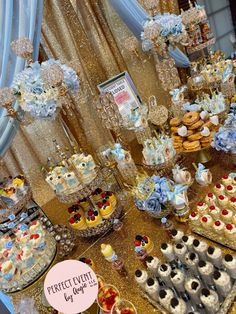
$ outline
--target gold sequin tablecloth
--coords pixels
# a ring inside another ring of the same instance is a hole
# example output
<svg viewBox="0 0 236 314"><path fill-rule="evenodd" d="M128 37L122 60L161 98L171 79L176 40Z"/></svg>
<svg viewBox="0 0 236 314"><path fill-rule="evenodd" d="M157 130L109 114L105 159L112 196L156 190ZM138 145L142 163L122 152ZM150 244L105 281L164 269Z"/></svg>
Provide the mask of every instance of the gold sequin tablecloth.
<svg viewBox="0 0 236 314"><path fill-rule="evenodd" d="M134 205L128 203L126 206L126 212L123 219L127 236L125 239L121 239L117 233L111 232L99 239L79 239L76 251L71 256L71 258L78 258L81 256L85 256L94 260L96 267L96 273L104 277L105 281L114 285L118 288L122 297L129 300L134 303L139 314L161 313L140 296L139 290L134 280L134 273L137 268L143 268L141 262L136 259L134 253L134 239L137 234L144 234L149 236L154 242L154 249L151 254L155 256L161 257L160 246L162 242L168 241L167 235L162 229L159 221L136 209ZM117 272L113 270L111 264L105 260L100 252L100 247L101 243L107 243L111 244L117 254L125 260L125 265L128 272L128 278L120 277ZM224 155L215 153L212 161L208 164L213 174L214 182L220 179L222 175L234 170L230 160ZM63 223L67 223L68 218L67 207L55 199L44 206L44 210L54 224ZM202 188L194 184L191 188L191 192L194 202L201 198L210 188ZM187 224L181 224L174 222L175 226L189 232ZM233 251L222 246L223 253L233 253ZM236 313L236 303L230 310L230 314ZM190 166L192 161L189 155L186 162ZM40 313L48 313L41 306ZM29 289L23 294L31 293L33 289ZM40 293L37 297L37 305L39 302ZM19 295L23 295L22 291ZM195 237L199 238L196 234Z"/></svg>

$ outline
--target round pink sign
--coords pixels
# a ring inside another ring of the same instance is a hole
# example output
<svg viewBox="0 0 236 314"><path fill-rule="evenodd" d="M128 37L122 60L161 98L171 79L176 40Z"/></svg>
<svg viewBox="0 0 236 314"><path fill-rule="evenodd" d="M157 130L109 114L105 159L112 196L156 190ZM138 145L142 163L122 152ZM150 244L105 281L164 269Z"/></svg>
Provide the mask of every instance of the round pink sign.
<svg viewBox="0 0 236 314"><path fill-rule="evenodd" d="M98 281L96 276L93 270L86 264L76 260L66 260L55 265L48 273L45 279L44 284L44 292L47 299L50 305L54 308L60 312L67 314L74 314L82 312L89 308L94 302L97 297L98 291Z"/></svg>

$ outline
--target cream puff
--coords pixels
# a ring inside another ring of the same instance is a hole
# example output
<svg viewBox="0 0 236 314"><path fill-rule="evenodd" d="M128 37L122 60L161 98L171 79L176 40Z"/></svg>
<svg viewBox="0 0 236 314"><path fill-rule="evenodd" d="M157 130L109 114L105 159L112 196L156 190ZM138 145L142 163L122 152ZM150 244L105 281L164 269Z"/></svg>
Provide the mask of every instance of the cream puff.
<svg viewBox="0 0 236 314"><path fill-rule="evenodd" d="M235 196L236 192L236 186L232 185L228 185L226 188L226 191L227 193L230 197Z"/></svg>
<svg viewBox="0 0 236 314"><path fill-rule="evenodd" d="M226 186L231 184L232 182L232 178L230 176L226 175L224 175L221 180L222 183L224 183L222 184Z"/></svg>
<svg viewBox="0 0 236 314"><path fill-rule="evenodd" d="M200 217L197 211L195 211L191 212L191 214L189 215L189 219L193 222L194 222L198 221Z"/></svg>
<svg viewBox="0 0 236 314"><path fill-rule="evenodd" d="M205 212L207 210L208 206L205 202L198 202L197 205L197 209L200 214Z"/></svg>
<svg viewBox="0 0 236 314"><path fill-rule="evenodd" d="M209 205L214 205L217 200L216 196L214 195L216 194L214 194L210 192L210 193L207 194L205 198L206 203Z"/></svg>
<svg viewBox="0 0 236 314"><path fill-rule="evenodd" d="M226 237L230 240L235 242L236 240L236 229L235 225L228 223L225 227L224 232Z"/></svg>
<svg viewBox="0 0 236 314"><path fill-rule="evenodd" d="M231 197L229 201L229 204L232 209L236 211L236 197Z"/></svg>
<svg viewBox="0 0 236 314"><path fill-rule="evenodd" d="M213 205L209 206L209 213L214 220L217 220L218 219L220 214L220 210L217 206Z"/></svg>

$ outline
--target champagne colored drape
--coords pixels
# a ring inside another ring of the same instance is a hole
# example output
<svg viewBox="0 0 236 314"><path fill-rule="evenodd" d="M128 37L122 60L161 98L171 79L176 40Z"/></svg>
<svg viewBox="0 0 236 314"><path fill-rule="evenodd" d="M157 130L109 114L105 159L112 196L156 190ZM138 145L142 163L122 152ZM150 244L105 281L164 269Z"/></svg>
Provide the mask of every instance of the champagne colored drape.
<svg viewBox="0 0 236 314"><path fill-rule="evenodd" d="M42 30L42 44L48 57L59 59L63 62L79 61L81 69L81 89L78 97L72 100L75 106L71 116L69 111L62 118L81 147L89 152L94 151L100 146L111 140L111 134L101 124L96 114L95 103L98 93L96 85L125 70L130 73L141 96L146 101L150 95L156 95L160 104L165 104L170 97L161 89L152 59L148 54L144 54L139 48L139 58L131 54L125 47L125 41L131 34L127 28L114 11L106 0L99 1L95 0L44 0L44 16ZM52 156L56 153L51 139L56 139L61 146L69 146L68 140L63 132L59 117L55 122L37 121L28 126L22 126L11 148L7 153L5 160L5 174L25 173L32 184L36 200L42 205L54 196L45 182L40 170L41 165L45 165L48 156Z"/></svg>

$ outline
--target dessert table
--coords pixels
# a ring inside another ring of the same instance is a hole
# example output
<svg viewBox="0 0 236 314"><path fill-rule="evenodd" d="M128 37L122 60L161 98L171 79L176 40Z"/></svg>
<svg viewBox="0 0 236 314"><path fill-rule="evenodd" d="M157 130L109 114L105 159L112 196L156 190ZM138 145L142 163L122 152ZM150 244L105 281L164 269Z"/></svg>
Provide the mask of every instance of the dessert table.
<svg viewBox="0 0 236 314"><path fill-rule="evenodd" d="M143 269L142 263L135 257L134 248L134 241L137 234L147 235L154 241L154 249L150 255L155 256L161 259L162 255L160 250L160 246L162 242L168 241L168 236L161 226L160 220L148 216L147 213L139 211L133 204L130 198L125 207L125 212L122 218L126 235L125 239L121 239L118 232L110 231L102 237L89 239L81 238L77 239L77 246L70 257L74 260L84 256L91 259L95 262L95 269L96 273L103 277L105 282L116 286L120 293L121 297L130 300L136 307L139 314L154 313L161 313L141 296L139 288L134 277L135 270L139 268ZM220 153L213 151L212 160L206 165L211 169L213 176L213 184L225 174L234 170L231 159ZM112 245L118 256L122 257L125 262L125 267L128 273L128 277L122 277L113 269L111 264L105 260L100 251L100 247L103 242ZM67 224L68 217L67 210L68 205L61 204L56 198L43 207L45 212L54 224L64 223ZM20 293L12 294L13 299L18 299L24 295L34 295L36 300L36 304L40 310L40 313L52 313L52 309L42 305L42 291L43 277L28 289L24 290ZM191 186L190 197L191 204L196 203L212 187L201 187L195 183ZM174 217L170 217L174 224L176 229L180 229L187 233L191 233L187 223L180 223L176 221ZM224 254L228 253L235 254L232 250L210 241L195 234L192 234L196 237L221 248ZM183 163L190 169L191 164L194 160L194 154L191 160L191 156ZM231 314L236 313L236 304L234 304L229 312ZM92 311L87 313L94 313L94 308ZM135 161L138 165L139 160Z"/></svg>

